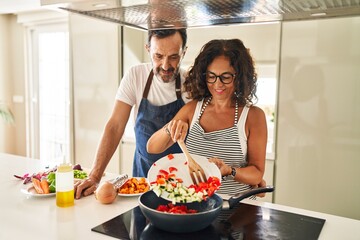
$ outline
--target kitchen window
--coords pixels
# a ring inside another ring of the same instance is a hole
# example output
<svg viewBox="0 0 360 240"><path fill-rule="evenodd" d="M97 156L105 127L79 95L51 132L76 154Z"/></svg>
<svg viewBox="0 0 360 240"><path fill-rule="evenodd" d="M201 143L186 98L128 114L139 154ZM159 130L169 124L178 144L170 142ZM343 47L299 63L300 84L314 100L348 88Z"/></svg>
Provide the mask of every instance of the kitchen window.
<svg viewBox="0 0 360 240"><path fill-rule="evenodd" d="M268 133L268 138L266 152L266 159L275 160L275 124L277 93L276 64L264 64L258 63L257 66L258 80L257 89L257 93L258 101L255 105L263 109L265 113L267 123Z"/></svg>

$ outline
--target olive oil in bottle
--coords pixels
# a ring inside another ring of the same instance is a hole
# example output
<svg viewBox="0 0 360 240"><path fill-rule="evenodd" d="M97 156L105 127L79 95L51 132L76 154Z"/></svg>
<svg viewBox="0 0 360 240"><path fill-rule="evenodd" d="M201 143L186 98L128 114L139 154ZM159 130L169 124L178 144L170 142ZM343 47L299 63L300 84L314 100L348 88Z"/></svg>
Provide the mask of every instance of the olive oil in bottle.
<svg viewBox="0 0 360 240"><path fill-rule="evenodd" d="M73 206L74 204L74 177L73 172L72 165L68 163L63 163L58 166L56 173L56 203L58 207L66 207Z"/></svg>

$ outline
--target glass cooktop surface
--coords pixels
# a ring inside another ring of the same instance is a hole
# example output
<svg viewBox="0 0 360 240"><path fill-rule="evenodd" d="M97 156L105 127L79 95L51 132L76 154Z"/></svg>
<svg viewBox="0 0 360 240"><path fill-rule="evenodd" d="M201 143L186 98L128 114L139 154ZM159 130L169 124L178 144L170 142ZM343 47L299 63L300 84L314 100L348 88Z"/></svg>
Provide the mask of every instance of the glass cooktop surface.
<svg viewBox="0 0 360 240"><path fill-rule="evenodd" d="M200 231L189 233L174 233L168 232L158 229L148 222L138 206L101 224L90 230L119 239L128 240L137 240L141 239L146 240L150 239L153 240L190 239L203 240L246 239L256 240L259 239L282 239L301 240L305 239L309 240L318 238L324 224L326 220L317 218L286 212L247 204L239 203L236 207L230 210L222 210L220 214L217 218L210 226Z"/></svg>

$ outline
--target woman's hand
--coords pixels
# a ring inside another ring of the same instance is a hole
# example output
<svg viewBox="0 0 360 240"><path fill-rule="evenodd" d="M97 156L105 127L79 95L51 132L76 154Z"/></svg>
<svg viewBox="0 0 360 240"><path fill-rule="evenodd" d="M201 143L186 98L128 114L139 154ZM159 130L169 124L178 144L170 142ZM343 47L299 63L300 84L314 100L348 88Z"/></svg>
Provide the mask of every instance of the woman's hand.
<svg viewBox="0 0 360 240"><path fill-rule="evenodd" d="M167 129L166 132L170 133L170 138L171 136L172 141L176 142L179 140L180 140L184 141L186 137L188 129L189 128L188 123L184 122L185 121L173 119L167 124L166 129Z"/></svg>
<svg viewBox="0 0 360 240"><path fill-rule="evenodd" d="M218 158L209 158L208 161L216 164L216 166L220 169L221 175L222 176L226 176L230 174L232 170L230 166L225 163L224 162L224 161Z"/></svg>
<svg viewBox="0 0 360 240"><path fill-rule="evenodd" d="M266 186L266 182L263 178L262 181L258 184L252 187L254 188L265 187ZM260 197L262 198L265 197L266 193L260 193L255 196Z"/></svg>
<svg viewBox="0 0 360 240"><path fill-rule="evenodd" d="M179 140L185 141L184 140L186 137L188 129L188 123L181 120L179 120L173 119L152 135L149 139L147 143L147 151L150 153L154 154L158 154L163 152Z"/></svg>
<svg viewBox="0 0 360 240"><path fill-rule="evenodd" d="M215 163L220 170L222 176L226 176L230 174L231 174L231 167L225 163L224 162L223 160L216 158L208 158L209 162ZM266 187L266 182L263 178L260 183L256 185L252 186L253 188ZM265 197L266 193L260 193L255 196L260 197L262 198Z"/></svg>

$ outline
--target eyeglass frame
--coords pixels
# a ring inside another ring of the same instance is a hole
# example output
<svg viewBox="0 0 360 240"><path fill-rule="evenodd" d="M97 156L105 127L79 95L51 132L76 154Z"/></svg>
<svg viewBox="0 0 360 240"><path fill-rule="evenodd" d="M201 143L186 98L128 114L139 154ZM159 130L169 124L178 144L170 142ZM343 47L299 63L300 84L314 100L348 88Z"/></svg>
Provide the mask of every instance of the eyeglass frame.
<svg viewBox="0 0 360 240"><path fill-rule="evenodd" d="M219 78L221 82L221 83L225 84L229 84L233 82L235 78L236 74L234 73L235 74L228 72L223 73L220 75L216 75L215 73L211 72L207 72L202 74L205 76L205 81L208 83L212 84L216 83L217 79ZM223 81L224 74L228 74L231 75L232 79L231 81L227 83ZM213 75L214 75L215 79L215 81L211 82L208 81L208 75L209 73Z"/></svg>

